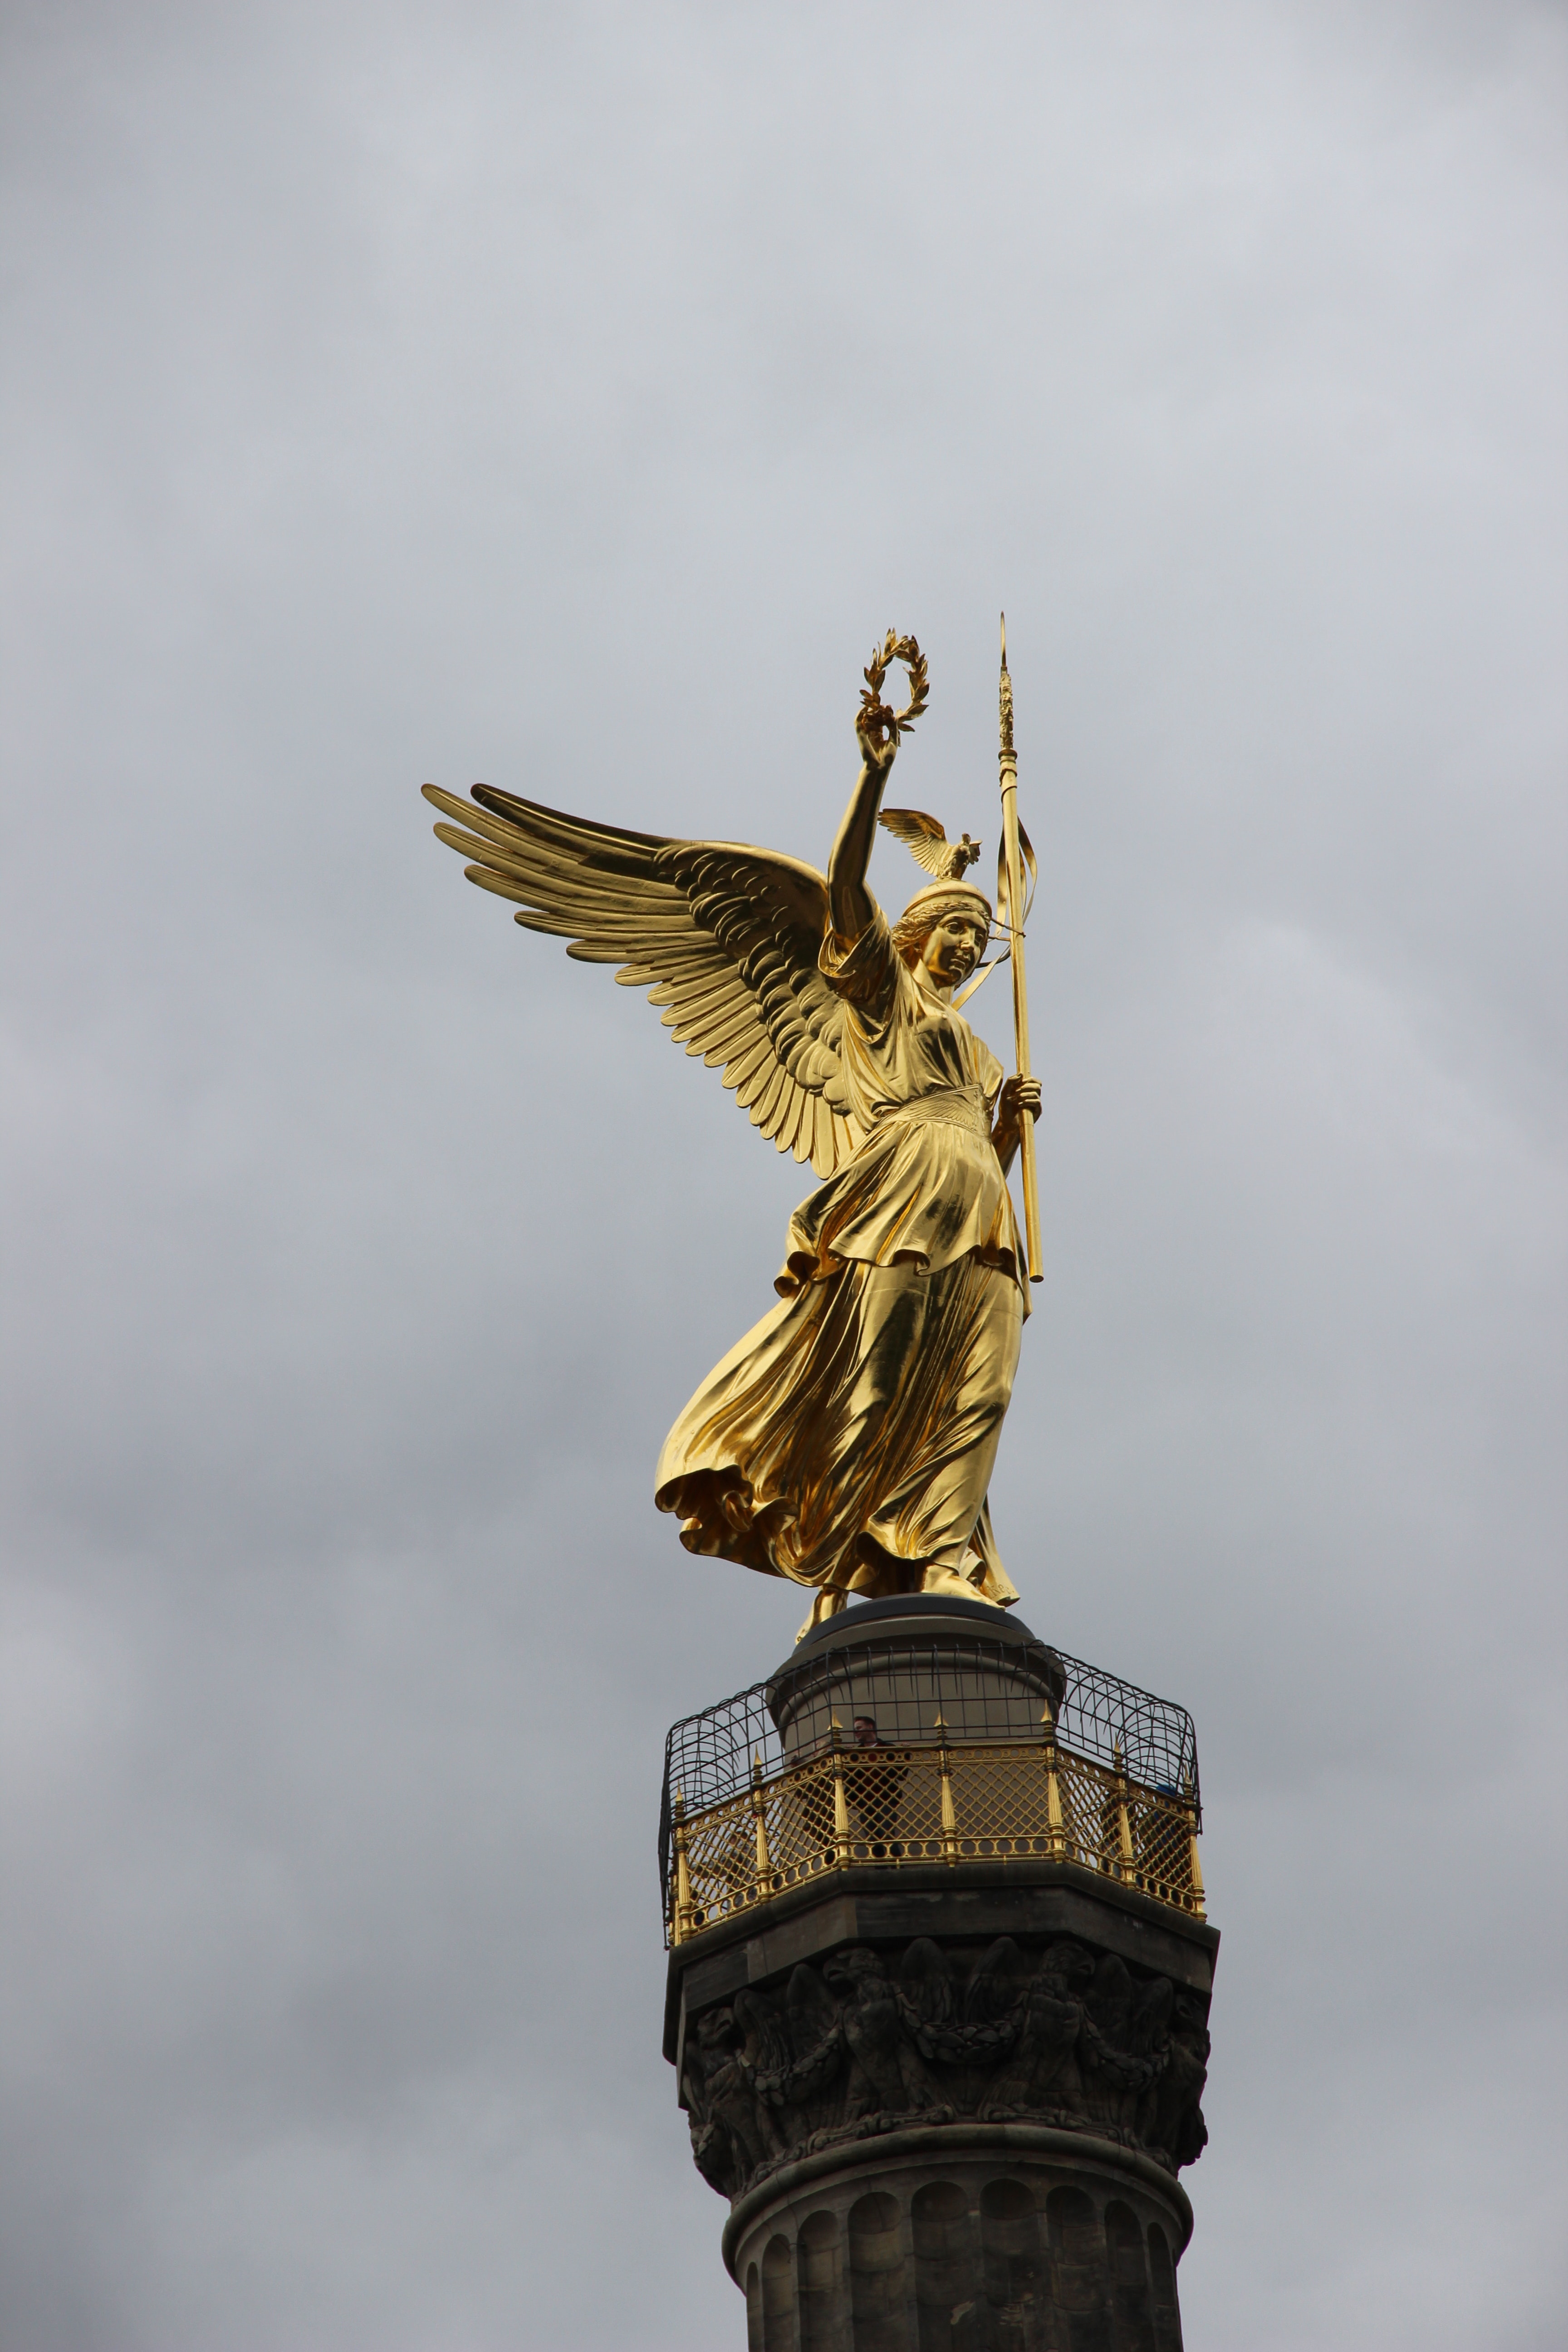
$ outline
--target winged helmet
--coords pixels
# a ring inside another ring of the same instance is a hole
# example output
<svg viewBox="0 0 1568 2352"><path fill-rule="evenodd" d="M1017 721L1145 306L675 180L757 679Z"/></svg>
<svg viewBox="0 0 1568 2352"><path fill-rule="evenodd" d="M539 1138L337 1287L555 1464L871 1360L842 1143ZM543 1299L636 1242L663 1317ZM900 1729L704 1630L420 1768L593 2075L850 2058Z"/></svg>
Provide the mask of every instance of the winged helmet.
<svg viewBox="0 0 1568 2352"><path fill-rule="evenodd" d="M918 809L881 809L879 823L907 846L919 864L940 881L962 879L968 866L978 862L982 845L973 841L966 830L958 843L949 843L942 821Z"/></svg>

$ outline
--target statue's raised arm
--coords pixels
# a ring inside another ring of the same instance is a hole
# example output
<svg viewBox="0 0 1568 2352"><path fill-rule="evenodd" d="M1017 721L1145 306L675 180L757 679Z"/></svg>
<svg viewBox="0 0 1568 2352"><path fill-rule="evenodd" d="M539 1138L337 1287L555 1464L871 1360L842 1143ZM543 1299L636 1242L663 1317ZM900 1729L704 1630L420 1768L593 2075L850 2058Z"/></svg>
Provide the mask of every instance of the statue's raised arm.
<svg viewBox="0 0 1568 2352"><path fill-rule="evenodd" d="M865 885L881 800L898 748L897 730L891 730L879 740L863 708L857 717L857 732L863 756L862 767L830 854L827 873L827 898L834 932L850 941L859 937L872 920L874 904Z"/></svg>

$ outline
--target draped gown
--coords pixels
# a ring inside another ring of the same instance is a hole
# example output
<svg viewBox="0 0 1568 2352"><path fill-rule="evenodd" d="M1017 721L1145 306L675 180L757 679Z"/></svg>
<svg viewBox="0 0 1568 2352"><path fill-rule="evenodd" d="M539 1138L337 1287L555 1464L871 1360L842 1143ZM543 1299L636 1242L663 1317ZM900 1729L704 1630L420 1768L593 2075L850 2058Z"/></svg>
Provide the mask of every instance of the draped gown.
<svg viewBox="0 0 1568 2352"><path fill-rule="evenodd" d="M656 1504L680 1516L685 1547L819 1589L814 1618L833 1612L851 1592L864 1599L943 1589L1007 1606L1017 1597L992 1537L986 1491L1016 1366L1028 1292L1012 1202L991 1134L990 1108L1005 1076L1001 1065L917 965L910 967L893 946L886 918L874 905L870 924L852 940L827 930L818 966L844 1008L838 1050L863 1144L793 1214L776 1288L782 1300L716 1367L671 1428L657 1468Z"/></svg>

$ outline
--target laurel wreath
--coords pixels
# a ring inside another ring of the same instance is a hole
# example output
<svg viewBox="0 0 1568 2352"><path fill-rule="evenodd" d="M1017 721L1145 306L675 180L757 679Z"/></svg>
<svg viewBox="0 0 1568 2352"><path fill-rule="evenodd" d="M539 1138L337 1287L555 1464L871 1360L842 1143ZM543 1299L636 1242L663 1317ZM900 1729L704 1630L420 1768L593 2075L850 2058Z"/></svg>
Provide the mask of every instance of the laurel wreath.
<svg viewBox="0 0 1568 2352"><path fill-rule="evenodd" d="M871 661L863 673L867 685L862 691L859 724L879 747L899 740L925 711L929 696L927 662L914 635L900 636L889 627L884 643L873 651ZM896 661L905 665L911 698L904 709L896 713L880 697L889 665Z"/></svg>

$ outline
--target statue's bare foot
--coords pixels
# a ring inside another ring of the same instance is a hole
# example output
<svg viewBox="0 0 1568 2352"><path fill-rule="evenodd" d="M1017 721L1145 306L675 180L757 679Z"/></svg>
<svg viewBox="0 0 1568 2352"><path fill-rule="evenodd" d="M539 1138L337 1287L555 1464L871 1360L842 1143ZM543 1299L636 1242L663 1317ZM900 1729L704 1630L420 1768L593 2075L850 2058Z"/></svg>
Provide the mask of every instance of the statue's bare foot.
<svg viewBox="0 0 1568 2352"><path fill-rule="evenodd" d="M826 1586L818 1589L811 1612L797 1632L795 1638L796 1645L820 1625L837 1613L846 1606L849 1596L845 1591L835 1587Z"/></svg>
<svg viewBox="0 0 1568 2352"><path fill-rule="evenodd" d="M922 1594L973 1601L978 1600L994 1606L988 1594L958 1571L931 1562L925 1569L921 1588Z"/></svg>

